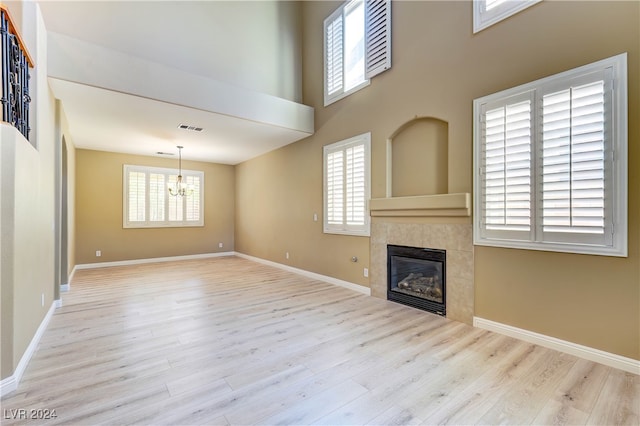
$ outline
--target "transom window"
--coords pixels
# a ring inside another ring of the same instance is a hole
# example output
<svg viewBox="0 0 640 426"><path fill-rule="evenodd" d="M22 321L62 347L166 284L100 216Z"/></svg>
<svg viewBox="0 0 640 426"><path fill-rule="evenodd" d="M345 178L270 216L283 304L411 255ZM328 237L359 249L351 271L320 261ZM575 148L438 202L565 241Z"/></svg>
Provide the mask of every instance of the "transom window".
<svg viewBox="0 0 640 426"><path fill-rule="evenodd" d="M370 197L370 132L323 147L324 167L324 233L332 233L369 236L370 230L367 203Z"/></svg>
<svg viewBox="0 0 640 426"><path fill-rule="evenodd" d="M473 0L474 33L478 32L521 11L541 1L542 0Z"/></svg>
<svg viewBox="0 0 640 426"><path fill-rule="evenodd" d="M141 166L125 165L123 183L123 228L163 227L187 227L204 225L203 209L204 203L204 172L198 171L182 170L182 175L187 187L186 196L174 196L169 193L169 187L175 188L179 171L175 169L157 168Z"/></svg>
<svg viewBox="0 0 640 426"><path fill-rule="evenodd" d="M627 256L627 77L626 54L614 57L482 98L474 100L474 159L475 163L474 216L474 243L484 245L619 256Z"/></svg>
<svg viewBox="0 0 640 426"><path fill-rule="evenodd" d="M369 79L391 67L391 0L351 0L344 4L324 20L324 54L325 72L324 105L326 106L364 87L369 84Z"/></svg>

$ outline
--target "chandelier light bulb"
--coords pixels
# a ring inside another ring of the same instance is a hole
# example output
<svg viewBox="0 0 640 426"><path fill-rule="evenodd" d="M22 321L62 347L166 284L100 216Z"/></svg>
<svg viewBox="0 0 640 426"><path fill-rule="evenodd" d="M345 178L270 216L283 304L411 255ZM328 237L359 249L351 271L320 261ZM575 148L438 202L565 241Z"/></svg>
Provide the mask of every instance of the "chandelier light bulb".
<svg viewBox="0 0 640 426"><path fill-rule="evenodd" d="M179 173L175 185L173 186L169 183L168 190L171 196L190 196L193 192L193 188L190 188L184 180L182 175L181 162L181 151L183 148L183 146L177 146L179 153Z"/></svg>

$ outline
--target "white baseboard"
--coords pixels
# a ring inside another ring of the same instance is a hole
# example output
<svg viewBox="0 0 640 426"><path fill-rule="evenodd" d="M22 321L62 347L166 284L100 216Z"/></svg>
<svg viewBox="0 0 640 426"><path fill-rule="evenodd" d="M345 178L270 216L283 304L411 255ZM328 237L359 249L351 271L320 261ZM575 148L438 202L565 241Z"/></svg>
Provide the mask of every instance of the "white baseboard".
<svg viewBox="0 0 640 426"><path fill-rule="evenodd" d="M199 259L229 256L233 256L235 252L220 252L218 253L210 253L189 255L165 257L153 258L137 259L120 261L104 262L85 264L79 264L75 266L72 272L72 276L76 270L102 268L106 267L123 266L151 263Z"/></svg>
<svg viewBox="0 0 640 426"><path fill-rule="evenodd" d="M69 287L70 285L73 280L73 278L75 274L76 270L76 266L74 266L70 274L69 273L68 281L69 285L68 283Z"/></svg>
<svg viewBox="0 0 640 426"><path fill-rule="evenodd" d="M326 282L358 292L370 296L371 294L371 289L354 283L319 274L271 261L255 257L241 253L235 252L236 256L278 268L314 279Z"/></svg>
<svg viewBox="0 0 640 426"><path fill-rule="evenodd" d="M70 284L68 283L64 284L61 284L60 287L60 291L62 292L66 292L70 291Z"/></svg>
<svg viewBox="0 0 640 426"><path fill-rule="evenodd" d="M12 375L0 381L0 397L3 397L16 390L18 385L18 383L17 383L14 375Z"/></svg>
<svg viewBox="0 0 640 426"><path fill-rule="evenodd" d="M0 381L0 396L4 396L16 390L24 372L31 358L35 352L41 338L55 310L58 306L58 301L54 301L41 323L27 348L21 358L13 374L10 376Z"/></svg>
<svg viewBox="0 0 640 426"><path fill-rule="evenodd" d="M589 347L566 341L527 330L496 322L478 317L474 317L473 324L476 327L499 333L525 341L556 350L596 362L635 374L640 375L640 361Z"/></svg>

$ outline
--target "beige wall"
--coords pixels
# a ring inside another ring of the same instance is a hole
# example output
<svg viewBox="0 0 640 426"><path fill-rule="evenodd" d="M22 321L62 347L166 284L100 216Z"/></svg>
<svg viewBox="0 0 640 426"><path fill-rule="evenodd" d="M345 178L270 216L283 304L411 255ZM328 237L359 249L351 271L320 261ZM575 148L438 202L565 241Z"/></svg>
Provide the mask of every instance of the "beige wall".
<svg viewBox="0 0 640 426"><path fill-rule="evenodd" d="M476 98L624 52L629 52L629 258L619 258L475 247L475 315L640 360L640 195L637 190L640 185L640 85L640 2L574 2L546 1L477 34L472 34L472 7L470 2L413 2L397 1L393 3L393 68L373 79L370 86L325 108L322 103L322 22L341 2L304 2L303 7L303 102L315 108L316 134L300 142L239 165L236 169L236 247L238 251L367 286L369 281L362 276L362 267L369 267L369 239L322 234L322 146L368 131L372 131L372 198L385 197L386 139L400 126L416 116L438 118L448 123L448 192L472 192L472 101ZM348 260L354 255L361 259L356 265ZM319 222L313 222L313 213L319 213ZM290 260L283 256L289 250Z"/></svg>
<svg viewBox="0 0 640 426"><path fill-rule="evenodd" d="M75 259L76 220L75 213L75 206L76 160L76 150L72 140L68 137L65 137L66 152L67 162L67 201L68 199L67 208L67 271L70 276L76 264ZM63 127L66 131L68 125L65 118ZM65 134L69 134L67 130Z"/></svg>
<svg viewBox="0 0 640 426"><path fill-rule="evenodd" d="M75 146L70 136L69 125L62 103L56 99L56 149L60 153L56 159L59 163L56 171L59 175L60 184L56 195L60 201L55 205L59 210L59 217L56 222L60 221L59 231L56 235L56 244L59 244L61 254L59 261L60 265L57 269L60 285L69 284L69 277L75 265ZM58 298L61 296L58 291Z"/></svg>
<svg viewBox="0 0 640 426"><path fill-rule="evenodd" d="M2 195L0 211L2 232L0 255L2 342L0 352L0 378L5 379L12 375L54 301L54 186L53 181L55 152L54 117L54 100L46 82L46 32L36 3L20 4L12 2L7 4L12 12L17 7L25 41L37 67L31 71L32 102L30 111L32 131L30 137L37 149L13 128L5 123L0 124L2 136L1 151L1 179Z"/></svg>
<svg viewBox="0 0 640 426"><path fill-rule="evenodd" d="M88 150L76 149L75 199L76 203L75 217L76 221L75 258L76 265L103 262L198 254L228 251L234 250L233 230L234 226L234 166L190 161L183 161L183 169L205 171L205 184L204 227L132 229L123 229L123 164L177 168L177 160L155 157L139 156ZM103 256L95 257L96 250L101 250ZM223 248L217 247L221 241Z"/></svg>
<svg viewBox="0 0 640 426"><path fill-rule="evenodd" d="M48 152L38 151L16 131L10 126L2 124L2 290L2 379L12 374L53 301L54 286L52 217L53 213L53 187L46 177L51 170L46 160L52 160Z"/></svg>
<svg viewBox="0 0 640 426"><path fill-rule="evenodd" d="M236 250L243 253L366 286L369 282L363 275L363 268L368 267L369 249L369 238L322 234L322 146L307 139L308 143L299 143L236 166ZM350 260L355 256L360 260L356 264ZM314 213L318 215L318 222L314 221ZM285 258L288 251L289 259Z"/></svg>

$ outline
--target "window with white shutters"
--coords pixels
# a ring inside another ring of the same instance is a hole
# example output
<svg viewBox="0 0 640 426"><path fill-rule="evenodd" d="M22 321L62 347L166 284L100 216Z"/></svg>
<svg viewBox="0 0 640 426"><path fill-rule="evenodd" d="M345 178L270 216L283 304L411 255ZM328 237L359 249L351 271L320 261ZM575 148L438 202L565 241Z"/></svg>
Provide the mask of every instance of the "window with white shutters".
<svg viewBox="0 0 640 426"><path fill-rule="evenodd" d="M324 22L324 105L326 106L368 85L369 79L391 67L391 0L350 0L331 14Z"/></svg>
<svg viewBox="0 0 640 426"><path fill-rule="evenodd" d="M369 236L369 215L367 207L367 203L370 196L370 132L340 142L325 146L323 150L324 164L324 233L331 233Z"/></svg>
<svg viewBox="0 0 640 426"><path fill-rule="evenodd" d="M495 94L474 101L474 158L476 174L474 189L474 240L476 244L496 246L619 256L627 256L627 77L626 54L617 56Z"/></svg>
<svg viewBox="0 0 640 426"><path fill-rule="evenodd" d="M521 11L543 0L473 0L473 15L474 33L478 32Z"/></svg>
<svg viewBox="0 0 640 426"><path fill-rule="evenodd" d="M130 165L125 165L123 180L123 228L175 227L204 226L203 206L204 202L204 172L198 171L182 170L182 174L187 186L187 196L172 196L168 190L169 186L176 184L178 170Z"/></svg>

